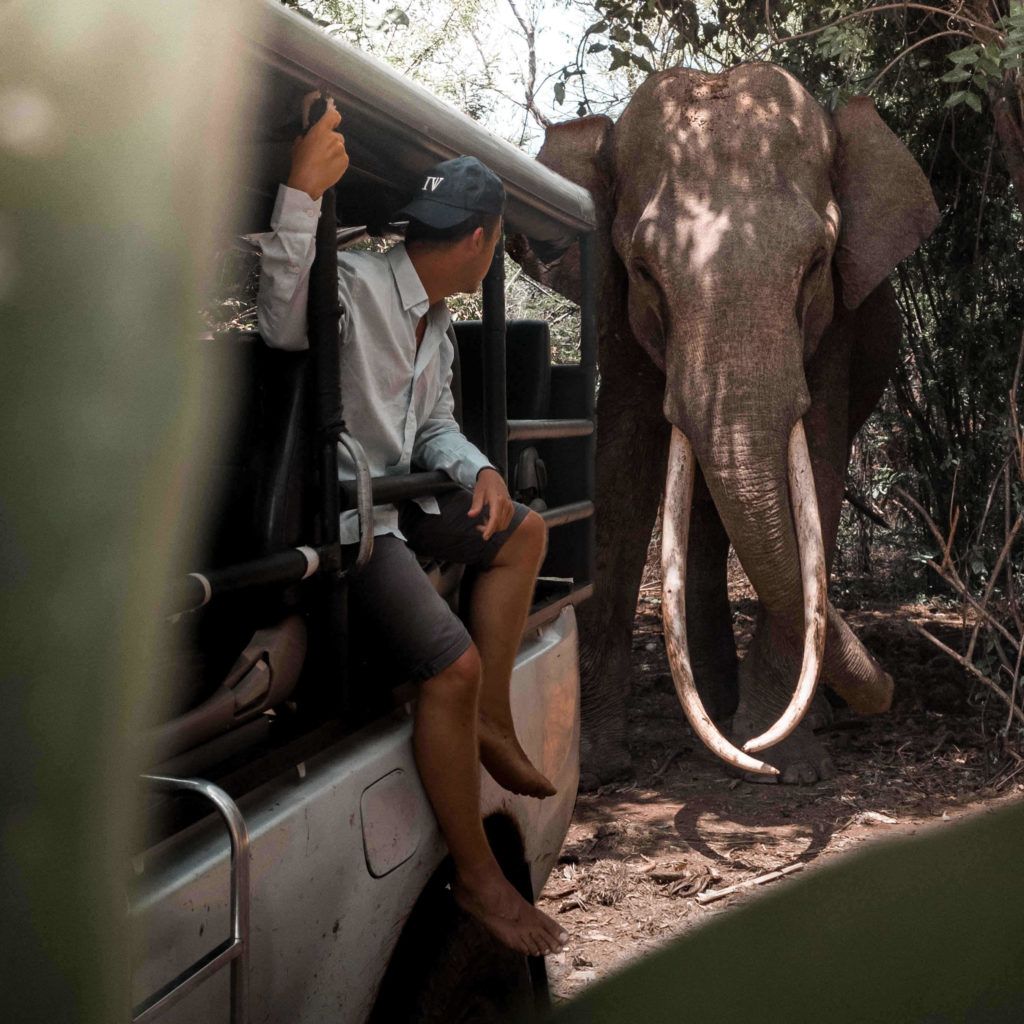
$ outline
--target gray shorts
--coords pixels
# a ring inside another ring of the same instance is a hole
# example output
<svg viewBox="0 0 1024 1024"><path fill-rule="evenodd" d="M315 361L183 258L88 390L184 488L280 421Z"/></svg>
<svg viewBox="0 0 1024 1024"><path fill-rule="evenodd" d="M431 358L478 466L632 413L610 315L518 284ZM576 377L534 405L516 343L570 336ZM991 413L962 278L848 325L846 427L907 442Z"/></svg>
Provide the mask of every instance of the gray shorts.
<svg viewBox="0 0 1024 1024"><path fill-rule="evenodd" d="M484 542L476 524L481 520L467 517L473 495L462 489L437 496L441 514L426 514L412 501L399 506L399 526L407 541L390 534L375 536L372 558L360 572L349 577L350 606L358 626L370 629L401 680L420 682L435 677L465 653L472 641L465 625L435 589L417 559L417 555L483 568L488 566L527 514L527 506L516 503L511 524Z"/></svg>

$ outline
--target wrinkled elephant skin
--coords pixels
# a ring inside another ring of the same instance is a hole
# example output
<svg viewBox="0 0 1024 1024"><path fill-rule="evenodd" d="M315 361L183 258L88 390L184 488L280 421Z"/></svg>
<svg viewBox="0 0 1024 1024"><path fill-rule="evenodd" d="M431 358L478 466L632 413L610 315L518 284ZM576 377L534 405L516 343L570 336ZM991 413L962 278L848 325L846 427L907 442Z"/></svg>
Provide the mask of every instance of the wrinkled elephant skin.
<svg viewBox="0 0 1024 1024"><path fill-rule="evenodd" d="M816 577L832 565L851 441L880 397L895 364L901 326L888 274L934 230L939 217L929 185L910 153L882 121L869 98L858 98L831 115L791 75L775 65L754 63L715 76L684 68L654 74L638 89L616 124L600 115L550 127L538 160L592 191L598 212L601 388L598 400L597 596L580 610L583 635L583 785L594 785L629 771L626 729L632 622L648 544L665 482L680 478L668 461L672 431L696 461L683 512L671 484L665 514L688 517L665 535L690 537L680 567L664 594L667 635L684 641L667 645L678 689L691 677L700 700L682 700L696 728L693 707L704 707L704 740L723 750L753 752L764 762L764 777L805 784L834 773L827 753L800 716L819 676L859 712L878 713L891 703L893 683L823 596L804 604ZM725 567L733 547L760 600L755 635L742 665L737 661ZM546 265L521 240L510 247L531 274L573 299L580 294L578 246ZM803 696L765 746L757 740L790 706L799 676ZM794 466L791 441L801 423L809 463ZM796 478L803 478L818 515L791 491ZM731 740L711 735L731 717ZM663 552L666 567L679 562L678 548Z"/></svg>

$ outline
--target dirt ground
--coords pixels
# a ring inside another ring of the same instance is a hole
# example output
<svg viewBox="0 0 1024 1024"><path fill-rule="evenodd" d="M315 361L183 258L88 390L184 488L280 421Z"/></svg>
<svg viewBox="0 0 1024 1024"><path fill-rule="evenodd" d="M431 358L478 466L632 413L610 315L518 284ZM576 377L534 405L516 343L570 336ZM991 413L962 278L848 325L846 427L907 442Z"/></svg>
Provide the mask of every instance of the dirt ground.
<svg viewBox="0 0 1024 1024"><path fill-rule="evenodd" d="M642 592L633 639L634 683L629 737L636 777L580 797L560 861L540 897L539 906L560 921L573 937L567 952L548 960L554 998L565 999L688 929L791 881L787 875L705 903L718 890L794 866L806 872L867 842L909 833L1019 798L1024 790L1024 762L1002 749L996 733L1005 725L1005 712L979 694L961 668L919 636L912 625L925 625L953 648L961 647L963 632L957 614L938 605L893 604L868 597L843 614L897 682L892 712L868 719L843 710L822 734L837 766L837 778L808 788L742 782L706 753L685 722L675 696L662 642L659 591L656 582ZM748 593L733 604L740 649L748 638L755 606Z"/></svg>

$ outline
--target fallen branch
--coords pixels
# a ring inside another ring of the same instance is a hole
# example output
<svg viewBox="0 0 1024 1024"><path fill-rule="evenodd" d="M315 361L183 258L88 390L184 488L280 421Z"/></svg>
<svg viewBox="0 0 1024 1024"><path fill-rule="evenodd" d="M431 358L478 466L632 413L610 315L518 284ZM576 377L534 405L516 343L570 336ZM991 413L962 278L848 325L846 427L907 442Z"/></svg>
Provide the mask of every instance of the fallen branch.
<svg viewBox="0 0 1024 1024"><path fill-rule="evenodd" d="M706 905L717 901L742 890L767 884L804 869L804 863L796 863L776 871L741 882L719 890L711 890L697 894L696 899L699 904Z"/></svg>

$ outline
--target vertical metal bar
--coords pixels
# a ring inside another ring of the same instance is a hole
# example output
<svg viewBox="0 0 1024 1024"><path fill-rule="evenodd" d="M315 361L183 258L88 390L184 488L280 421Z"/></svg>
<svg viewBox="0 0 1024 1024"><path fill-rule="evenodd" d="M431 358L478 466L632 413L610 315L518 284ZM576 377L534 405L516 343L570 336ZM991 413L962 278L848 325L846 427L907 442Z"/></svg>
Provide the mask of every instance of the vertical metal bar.
<svg viewBox="0 0 1024 1024"><path fill-rule="evenodd" d="M313 395L317 436L320 447L321 505L319 546L332 548L338 544L340 531L340 501L338 491L338 436L343 426L340 369L340 308L337 279L337 225L335 189L330 187L323 195L316 235L316 254L311 271L308 304L308 332L314 367ZM331 569L340 569L340 547L328 559Z"/></svg>
<svg viewBox="0 0 1024 1024"><path fill-rule="evenodd" d="M482 314L484 397L484 420L485 454L506 479L508 454L507 438L506 355L506 320L505 305L504 238L500 237L491 266L483 282L483 309Z"/></svg>
<svg viewBox="0 0 1024 1024"><path fill-rule="evenodd" d="M214 804L228 831L230 843L230 901L231 937L215 960L202 967L202 961L179 976L159 999L148 1003L143 1011L134 1017L135 1021L149 1021L171 1007L230 959L230 1024L247 1024L249 1017L249 941L251 898L250 859L250 839L244 819L237 805L226 792L214 784L202 779L151 775L142 775L143 779L158 788L170 791L187 791L202 796Z"/></svg>
<svg viewBox="0 0 1024 1024"><path fill-rule="evenodd" d="M594 421L596 414L598 359L597 288L597 258L595 233L591 232L581 237L581 366L586 372L586 403L584 417ZM586 440L586 472L585 497L593 503L596 499L596 469L597 439L596 432ZM593 582L596 576L596 519L591 517L584 528L586 532L586 548L585 561L587 582Z"/></svg>

